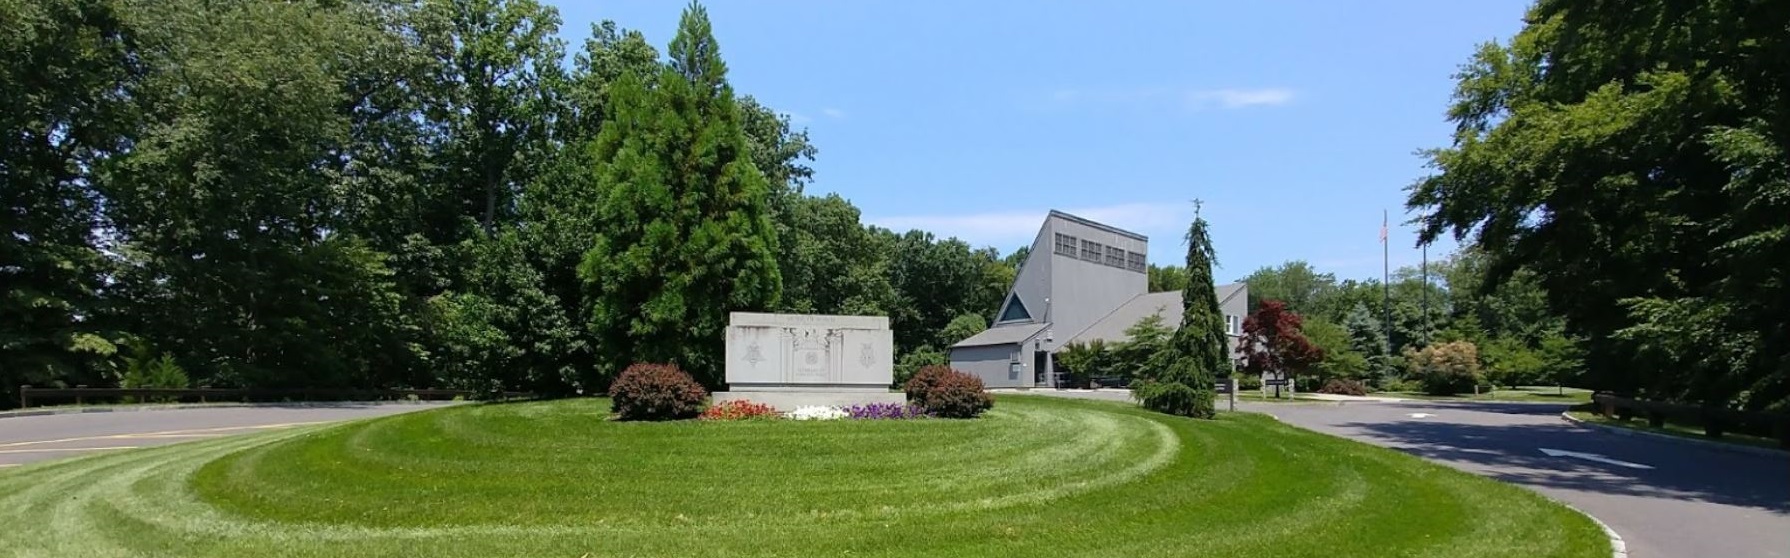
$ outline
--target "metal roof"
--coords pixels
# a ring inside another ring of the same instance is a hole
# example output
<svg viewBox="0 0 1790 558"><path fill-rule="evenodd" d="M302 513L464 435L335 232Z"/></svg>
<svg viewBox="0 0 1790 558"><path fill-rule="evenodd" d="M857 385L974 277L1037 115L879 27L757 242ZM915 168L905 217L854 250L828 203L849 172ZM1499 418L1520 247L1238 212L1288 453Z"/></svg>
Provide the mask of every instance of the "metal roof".
<svg viewBox="0 0 1790 558"><path fill-rule="evenodd" d="M1024 323L1001 325L991 328L954 344L951 348L997 345L1022 343L1030 339L1048 327L1049 323Z"/></svg>
<svg viewBox="0 0 1790 558"><path fill-rule="evenodd" d="M1160 315L1163 319L1163 324L1172 330L1178 328L1183 316L1183 300L1181 291L1168 291L1141 295L1132 299L1069 339L1068 343L1086 343L1098 338L1110 344L1129 340L1124 331L1150 315ZM1221 306L1242 290L1242 282L1217 286L1217 297Z"/></svg>
<svg viewBox="0 0 1790 558"><path fill-rule="evenodd" d="M1048 216L1052 216L1061 218L1097 229L1132 238L1141 241L1148 242L1147 236L1071 214L1053 209L1049 211Z"/></svg>

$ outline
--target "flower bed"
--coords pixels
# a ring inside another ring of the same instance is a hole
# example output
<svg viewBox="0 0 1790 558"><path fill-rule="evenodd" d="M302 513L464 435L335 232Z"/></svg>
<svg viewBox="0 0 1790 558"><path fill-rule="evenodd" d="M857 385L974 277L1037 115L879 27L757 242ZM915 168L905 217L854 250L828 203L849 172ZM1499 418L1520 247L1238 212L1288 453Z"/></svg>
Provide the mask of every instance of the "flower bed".
<svg viewBox="0 0 1790 558"><path fill-rule="evenodd" d="M713 405L703 411L699 418L705 420L738 420L761 419L774 419L778 417L777 411L771 405L742 400L732 400Z"/></svg>
<svg viewBox="0 0 1790 558"><path fill-rule="evenodd" d="M931 416L928 412L917 406L909 404L881 403L864 404L847 406L841 410L854 419L880 420L893 419L907 419L922 418Z"/></svg>
<svg viewBox="0 0 1790 558"><path fill-rule="evenodd" d="M773 420L783 418L794 420L893 420L927 418L935 416L917 405L889 403L873 403L859 404L842 407L814 405L800 407L787 413L780 413L771 405L743 400L733 400L710 406L701 413L699 419L715 421L750 420Z"/></svg>
<svg viewBox="0 0 1790 558"><path fill-rule="evenodd" d="M788 418L795 420L834 420L846 418L850 416L845 411L835 407L825 406L806 406L795 409L788 414Z"/></svg>

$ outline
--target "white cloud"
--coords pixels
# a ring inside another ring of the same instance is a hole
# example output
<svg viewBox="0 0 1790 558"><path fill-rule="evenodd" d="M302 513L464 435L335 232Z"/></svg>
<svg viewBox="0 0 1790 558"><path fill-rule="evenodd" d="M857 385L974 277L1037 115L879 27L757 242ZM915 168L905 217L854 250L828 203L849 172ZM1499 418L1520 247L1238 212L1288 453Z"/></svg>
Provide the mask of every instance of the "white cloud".
<svg viewBox="0 0 1790 558"><path fill-rule="evenodd" d="M1032 241L1048 213L1048 209L960 214L943 214L867 217L866 222L897 231L916 229L931 232L940 237L957 237L975 246L996 246L1004 251L1027 245ZM1173 235L1173 231L1184 226L1191 217L1192 207L1190 203L1132 203L1110 206L1061 209L1068 213L1149 236Z"/></svg>
<svg viewBox="0 0 1790 558"><path fill-rule="evenodd" d="M803 114L794 112L785 113L792 124L804 125L814 122L812 118Z"/></svg>
<svg viewBox="0 0 1790 558"><path fill-rule="evenodd" d="M833 119L842 119L846 117L846 112L841 109L828 107L830 108L823 108L821 112L826 116Z"/></svg>
<svg viewBox="0 0 1790 558"><path fill-rule="evenodd" d="M1284 88L1232 89L1220 89L1191 91L1187 96L1188 101L1195 109L1215 105L1227 109L1233 109L1257 106L1269 106L1280 105L1290 102L1295 96L1294 91Z"/></svg>
<svg viewBox="0 0 1790 558"><path fill-rule="evenodd" d="M1058 89L1044 96L1039 108L1062 108L1075 106L1098 107L1130 107L1163 108L1171 110L1234 109L1287 104L1297 96L1294 90L1282 87L1256 88L1185 89L1165 87L1137 87L1132 88L1078 89Z"/></svg>

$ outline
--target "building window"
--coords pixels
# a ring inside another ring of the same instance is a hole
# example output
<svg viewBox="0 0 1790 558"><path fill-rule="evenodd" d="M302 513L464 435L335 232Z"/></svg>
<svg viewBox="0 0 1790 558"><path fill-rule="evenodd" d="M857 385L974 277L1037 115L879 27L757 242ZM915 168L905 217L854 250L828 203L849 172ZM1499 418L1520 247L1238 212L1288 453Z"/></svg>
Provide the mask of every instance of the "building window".
<svg viewBox="0 0 1790 558"><path fill-rule="evenodd" d="M1121 248L1109 246L1105 248L1105 265L1117 268L1124 269L1125 265L1125 257L1126 251Z"/></svg>
<svg viewBox="0 0 1790 558"><path fill-rule="evenodd" d="M1078 239L1076 237L1056 232L1055 237L1054 253L1073 257L1077 256Z"/></svg>
<svg viewBox="0 0 1790 558"><path fill-rule="evenodd" d="M1126 268L1131 271L1140 272L1147 272L1145 258L1144 254L1136 252L1126 252Z"/></svg>
<svg viewBox="0 0 1790 558"><path fill-rule="evenodd" d="M1231 315L1226 315L1226 327L1227 333L1234 336L1237 335L1241 335L1241 327L1239 317Z"/></svg>
<svg viewBox="0 0 1790 558"><path fill-rule="evenodd" d="M1097 263L1101 261L1104 251L1104 246L1094 241L1082 240L1081 245L1080 258L1083 260Z"/></svg>
<svg viewBox="0 0 1790 558"><path fill-rule="evenodd" d="M1032 320L1028 311L1021 301L1016 295L1010 295L1006 307L1003 311L998 321L1003 322Z"/></svg>

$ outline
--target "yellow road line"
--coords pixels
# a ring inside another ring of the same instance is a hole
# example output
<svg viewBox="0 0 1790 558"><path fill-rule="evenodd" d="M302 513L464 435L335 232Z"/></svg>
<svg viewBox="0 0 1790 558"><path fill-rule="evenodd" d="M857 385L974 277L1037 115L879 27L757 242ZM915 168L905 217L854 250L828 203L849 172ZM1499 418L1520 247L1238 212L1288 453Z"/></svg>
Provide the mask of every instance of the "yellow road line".
<svg viewBox="0 0 1790 558"><path fill-rule="evenodd" d="M140 446L111 446L109 447L73 448L46 448L24 449L0 450L0 454L31 453L55 452L93 451L108 450L135 449Z"/></svg>
<svg viewBox="0 0 1790 558"><path fill-rule="evenodd" d="M133 439L167 437L182 437L191 436L196 437L221 435L229 431L246 430L272 429L323 423L332 421L313 421L262 425L176 430L141 433L79 437L58 439L29 441L0 444L0 448L12 448L25 446L99 440Z"/></svg>

